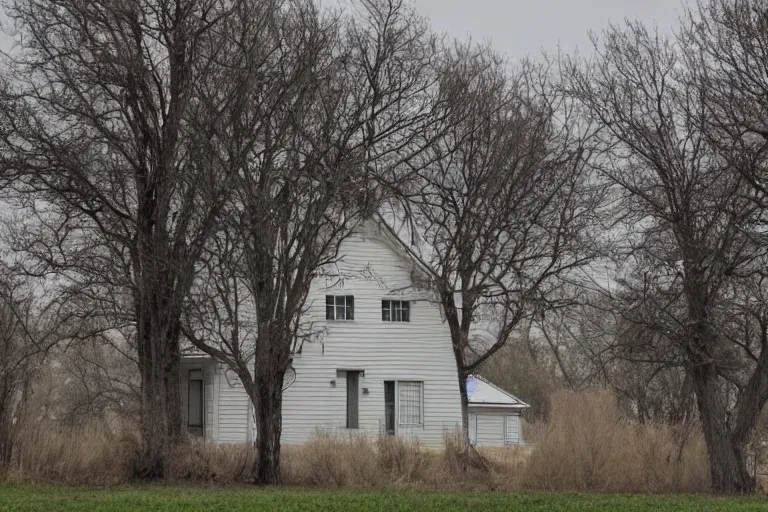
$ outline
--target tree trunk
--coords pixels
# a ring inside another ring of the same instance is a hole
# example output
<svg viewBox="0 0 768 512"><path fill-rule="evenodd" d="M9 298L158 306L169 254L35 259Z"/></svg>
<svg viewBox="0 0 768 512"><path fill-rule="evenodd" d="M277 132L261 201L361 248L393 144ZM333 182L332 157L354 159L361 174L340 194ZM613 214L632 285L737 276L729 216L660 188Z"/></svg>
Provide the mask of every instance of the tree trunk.
<svg viewBox="0 0 768 512"><path fill-rule="evenodd" d="M162 319L169 313L161 309L153 310L145 310L139 312L138 347L138 356L141 379L141 407L140 430L142 441L141 452L134 468L134 476L140 479L162 479L165 473L165 458L170 448L181 441L181 413L179 369L180 359L179 336L179 320L169 322Z"/></svg>
<svg viewBox="0 0 768 512"><path fill-rule="evenodd" d="M468 400L467 385L466 387L467 376L463 375L461 371L459 371L459 384L461 408L462 424L461 432L462 442L465 446L470 446L469 425Z"/></svg>
<svg viewBox="0 0 768 512"><path fill-rule="evenodd" d="M709 467L711 488L715 493L742 494L753 493L755 489L755 480L747 471L743 450L743 445L733 440L727 422L725 405L720 398L718 391L716 371L712 363L694 367L691 371L691 376L695 386L697 403L709 457Z"/></svg>
<svg viewBox="0 0 768 512"><path fill-rule="evenodd" d="M10 466L13 448L13 429L12 418L10 418L10 408L4 406L3 397L0 395L0 475L4 472L8 470Z"/></svg>
<svg viewBox="0 0 768 512"><path fill-rule="evenodd" d="M468 410L469 406L467 387L466 383L468 376L459 370L459 384L462 418L461 441L461 453L459 454L463 472L472 468L487 471L490 467L487 461L474 447L470 442L469 427L469 414Z"/></svg>
<svg viewBox="0 0 768 512"><path fill-rule="evenodd" d="M258 452L256 464L256 483L263 485L275 485L281 483L280 450L280 441L282 429L282 411L283 373L273 370L260 378L258 368L255 388L252 394L257 398L253 401L257 428L257 446Z"/></svg>
<svg viewBox="0 0 768 512"><path fill-rule="evenodd" d="M710 480L711 490L717 493L738 494L753 493L755 489L755 481L747 471L743 452L744 442L734 440L728 418L726 404L721 395L715 353L717 342L715 331L710 327L710 318L708 306L711 301L706 284L706 280L699 269L701 265L689 264L686 270L686 296L688 303L688 318L691 329L689 333L690 339L686 350L690 365L688 369L696 396L696 401L708 452ZM685 260L696 262L695 256Z"/></svg>
<svg viewBox="0 0 768 512"><path fill-rule="evenodd" d="M18 398L15 396L17 388L11 384L11 375L7 374L0 378L0 474L9 469L11 464L15 439L16 429L14 423L14 415L18 412L17 405ZM23 400L27 397L20 397Z"/></svg>

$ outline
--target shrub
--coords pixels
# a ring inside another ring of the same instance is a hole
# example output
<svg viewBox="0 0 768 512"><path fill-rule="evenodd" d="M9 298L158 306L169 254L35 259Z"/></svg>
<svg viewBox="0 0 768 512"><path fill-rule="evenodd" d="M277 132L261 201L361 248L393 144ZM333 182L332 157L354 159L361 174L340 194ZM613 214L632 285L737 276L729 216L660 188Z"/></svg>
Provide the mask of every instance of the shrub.
<svg viewBox="0 0 768 512"><path fill-rule="evenodd" d="M130 476L130 462L139 445L138 435L129 429L116 434L96 425L90 425L78 428L60 428L49 422L30 423L21 429L16 441L12 463L11 476L17 479L75 484L101 485L127 482Z"/></svg>
<svg viewBox="0 0 768 512"><path fill-rule="evenodd" d="M253 447L248 445L230 445L207 443L192 438L187 444L183 444L173 449L170 457L168 457L167 478L172 481L189 481L222 483L247 482L253 481L257 450Z"/></svg>
<svg viewBox="0 0 768 512"><path fill-rule="evenodd" d="M529 489L616 492L704 492L707 488L707 455L701 436L697 431L680 433L668 425L634 425L620 414L615 396L607 391L595 390L583 392L560 391L552 397L552 413L550 422L544 429L524 470L523 485Z"/></svg>

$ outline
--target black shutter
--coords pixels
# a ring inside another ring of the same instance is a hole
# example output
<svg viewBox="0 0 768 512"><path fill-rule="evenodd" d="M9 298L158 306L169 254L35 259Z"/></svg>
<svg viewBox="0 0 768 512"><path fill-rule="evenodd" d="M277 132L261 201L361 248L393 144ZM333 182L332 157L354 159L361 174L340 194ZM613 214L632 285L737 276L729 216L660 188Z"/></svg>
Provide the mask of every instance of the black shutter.
<svg viewBox="0 0 768 512"><path fill-rule="evenodd" d="M385 381L384 384L385 412L385 428L388 435L395 435L395 381Z"/></svg>
<svg viewBox="0 0 768 512"><path fill-rule="evenodd" d="M347 428L354 429L359 428L359 371L346 371L347 391Z"/></svg>

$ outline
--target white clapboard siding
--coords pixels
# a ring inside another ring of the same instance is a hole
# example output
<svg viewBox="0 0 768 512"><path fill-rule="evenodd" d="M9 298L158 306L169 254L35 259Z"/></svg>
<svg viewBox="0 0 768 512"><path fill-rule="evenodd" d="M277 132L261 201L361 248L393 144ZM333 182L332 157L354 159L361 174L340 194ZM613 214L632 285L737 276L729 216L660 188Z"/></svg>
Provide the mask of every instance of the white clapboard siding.
<svg viewBox="0 0 768 512"><path fill-rule="evenodd" d="M484 413L477 413L477 435L476 446L502 446L504 443L504 413Z"/></svg>
<svg viewBox="0 0 768 512"><path fill-rule="evenodd" d="M286 390L283 408L284 444L306 442L317 427L345 431L346 415L346 380L337 376L337 370L361 370L365 372L360 381L359 416L360 429L375 436L385 426L384 381L423 381L423 425L419 427L397 427L400 435L417 437L426 445L439 445L446 430L457 428L461 420L457 375L447 327L442 320L440 311L427 294L412 287L412 273L419 272L410 259L402 257L385 238L370 232L351 237L341 247L342 260L330 271L333 275L317 279L311 290L309 316L318 329L327 330L321 341L305 344L301 354L295 357L296 382ZM355 299L355 319L351 321L325 321L325 299L326 295L353 295ZM381 299L410 300L410 322L384 322L381 318Z"/></svg>
<svg viewBox="0 0 768 512"><path fill-rule="evenodd" d="M520 418L519 413L502 410L491 410L480 408L474 409L470 408L470 414L476 415L476 446L498 446L519 444L521 440L520 435Z"/></svg>
<svg viewBox="0 0 768 512"><path fill-rule="evenodd" d="M248 441L249 423L249 398L238 378L229 370L220 367L217 373L219 381L219 391L217 396L218 428L218 443L244 443Z"/></svg>
<svg viewBox="0 0 768 512"><path fill-rule="evenodd" d="M445 432L460 427L461 419L457 374L448 330L439 309L425 292L412 288L412 274L418 269L388 238L369 225L365 231L355 235L343 243L340 252L343 259L323 276L316 279L311 289L305 322L313 322L313 331L320 333L315 341L305 343L301 352L294 357L296 380L284 391L282 443L287 444L303 444L318 430L346 432L346 378L339 371L360 370L365 372L359 383L359 431L374 436L385 428L384 381L423 381L423 425L414 427L398 427L398 435L416 437L427 446L440 446ZM244 442L248 439L247 397L242 388L228 382L220 371L218 399L218 441L223 442ZM354 295L354 321L325 321L325 295ZM384 322L381 318L381 299L411 300L410 322Z"/></svg>

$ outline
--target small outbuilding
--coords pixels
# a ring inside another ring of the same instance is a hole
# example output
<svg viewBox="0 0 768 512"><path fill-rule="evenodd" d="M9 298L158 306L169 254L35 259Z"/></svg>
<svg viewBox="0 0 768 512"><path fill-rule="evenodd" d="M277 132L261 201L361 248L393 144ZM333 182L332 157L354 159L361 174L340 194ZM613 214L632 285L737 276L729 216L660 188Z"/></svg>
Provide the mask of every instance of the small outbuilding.
<svg viewBox="0 0 768 512"><path fill-rule="evenodd" d="M530 406L511 394L501 389L482 377L472 375L467 380L467 391L469 402L469 428L470 442L476 446L498 446L523 444L520 422L521 413Z"/></svg>

